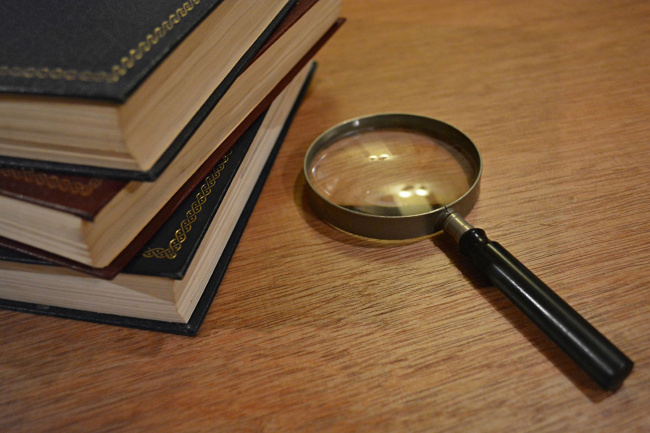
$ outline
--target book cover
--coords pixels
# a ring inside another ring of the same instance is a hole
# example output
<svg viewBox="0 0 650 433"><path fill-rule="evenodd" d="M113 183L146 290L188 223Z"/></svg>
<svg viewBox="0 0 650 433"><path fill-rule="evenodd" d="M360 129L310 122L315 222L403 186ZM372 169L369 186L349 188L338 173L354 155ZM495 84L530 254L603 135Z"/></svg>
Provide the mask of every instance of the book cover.
<svg viewBox="0 0 650 433"><path fill-rule="evenodd" d="M344 22L340 20L334 24L285 76L235 130L228 140L214 152L186 182L184 187L179 190L158 213L148 225L152 230L160 225L186 196L234 143L233 137L240 135L271 102L274 97L296 74L325 42L338 28ZM108 265L98 267L86 265L40 249L32 247L6 237L0 239L0 244L59 264L67 266L105 278L112 278L123 267L152 234L143 229Z"/></svg>
<svg viewBox="0 0 650 433"><path fill-rule="evenodd" d="M135 2L100 1L89 7L70 0L44 4L37 1L19 1L11 0L0 4L2 15L10 18L0 29L0 44L3 49L0 58L0 92L10 95L57 97L124 104L161 63L212 13L223 3L232 3L221 0L174 0ZM209 96L176 137L149 168L136 170L81 164L73 160L65 162L6 155L0 156L0 168L28 168L55 173L66 173L74 175L148 181L156 179L182 148L194 131L241 73L264 46L274 32L291 23L285 19L298 0L287 0L280 11L261 32L216 87L210 90ZM224 8L232 8L232 4L224 4Z"/></svg>
<svg viewBox="0 0 650 433"><path fill-rule="evenodd" d="M134 2L97 0L90 5L73 0L60 0L50 3L33 0L4 0L0 7L0 14L8 18L0 28L3 51L0 67L0 91L8 93L88 98L124 102L131 93L160 62L167 54L173 50L202 19L218 6L224 0L162 0Z"/></svg>
<svg viewBox="0 0 650 433"><path fill-rule="evenodd" d="M23 312L143 329L147 330L185 335L196 335L207 313L250 216L297 110L303 98L315 69L314 63L310 69L297 98L247 200L213 272L188 322L182 323L136 318L121 315L96 313L74 309L42 305L31 303L0 299L0 308ZM184 241L186 247L182 255L177 254L178 261L177 272L172 278L182 278L189 262L193 259L195 251L220 204L227 187L230 183L226 170L232 171L248 149L245 145L233 149L233 153L224 158L191 197L164 226L139 254L128 266L128 272L167 276L168 262L163 266L157 265L157 271L142 263L149 251L160 249L160 245L177 235L171 233L190 217L197 198L206 207L205 218L200 221L195 219L192 224L198 229L198 235ZM50 266L48 262L41 262L29 256L22 256L13 251L0 249L0 259ZM214 194L205 195L205 186L215 189ZM218 187L214 185L215 177L221 181ZM235 163L227 169L226 165L230 162Z"/></svg>

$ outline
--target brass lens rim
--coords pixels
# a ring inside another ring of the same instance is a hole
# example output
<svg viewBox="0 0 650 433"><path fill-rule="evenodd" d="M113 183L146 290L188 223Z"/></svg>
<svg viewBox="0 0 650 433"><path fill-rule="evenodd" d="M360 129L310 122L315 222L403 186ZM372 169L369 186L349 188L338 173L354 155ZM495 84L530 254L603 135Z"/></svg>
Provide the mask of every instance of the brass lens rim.
<svg viewBox="0 0 650 433"><path fill-rule="evenodd" d="M368 238L392 240L410 239L428 236L442 230L442 222L452 210L465 217L472 209L478 197L482 170L482 158L477 148L469 138L453 126L432 118L408 113L380 113L348 120L330 128L315 139L309 147L305 156L303 167L303 174L307 185L306 194L309 202L314 210L323 220L337 228L349 233ZM471 165L472 183L468 190L459 198L445 207L435 209L418 215L398 216L371 215L340 206L331 202L321 195L310 181L309 171L315 156L323 149L344 137L365 131L398 128L424 134L444 142L461 153Z"/></svg>

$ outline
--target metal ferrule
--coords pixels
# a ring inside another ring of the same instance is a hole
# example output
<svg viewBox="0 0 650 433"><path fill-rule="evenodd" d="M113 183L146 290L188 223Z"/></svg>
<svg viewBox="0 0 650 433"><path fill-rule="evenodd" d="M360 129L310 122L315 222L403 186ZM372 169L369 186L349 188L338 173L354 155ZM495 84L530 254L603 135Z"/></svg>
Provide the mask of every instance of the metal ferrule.
<svg viewBox="0 0 650 433"><path fill-rule="evenodd" d="M463 234L470 230L475 228L465 220L461 215L454 211L449 211L447 215L442 222L442 228L445 232L451 236L458 242Z"/></svg>

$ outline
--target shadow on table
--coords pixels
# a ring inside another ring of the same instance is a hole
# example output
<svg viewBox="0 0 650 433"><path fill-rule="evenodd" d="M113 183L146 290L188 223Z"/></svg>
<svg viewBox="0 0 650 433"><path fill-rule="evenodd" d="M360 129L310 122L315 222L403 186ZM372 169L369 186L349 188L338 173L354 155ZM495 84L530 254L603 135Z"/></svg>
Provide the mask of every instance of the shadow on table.
<svg viewBox="0 0 650 433"><path fill-rule="evenodd" d="M448 237L437 236L432 239L432 243L447 255L453 263L463 274L476 290L533 345L587 397L594 403L602 401L608 397L613 392L604 391L565 353L548 337L521 311L514 305L496 288L492 285L488 278L475 268L469 260L462 256L453 240Z"/></svg>

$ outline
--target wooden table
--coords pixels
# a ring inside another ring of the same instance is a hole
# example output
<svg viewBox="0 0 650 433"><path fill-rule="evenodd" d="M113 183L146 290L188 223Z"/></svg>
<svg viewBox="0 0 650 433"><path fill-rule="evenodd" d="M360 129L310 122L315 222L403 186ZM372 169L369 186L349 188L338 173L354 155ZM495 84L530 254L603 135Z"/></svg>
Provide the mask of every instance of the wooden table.
<svg viewBox="0 0 650 433"><path fill-rule="evenodd" d="M646 1L592 1L516 2L348 0L343 7L348 23L318 56L320 66L309 94L297 116L209 314L197 337L190 338L0 311L0 431L139 431L332 432L507 431L617 432L650 431L650 241L650 4ZM384 111L412 112L434 117L455 125L473 139L482 152L484 167L481 197L468 218L504 245L636 362L634 371L617 393L604 393L472 267L445 236L395 247L354 239L322 224L304 203L300 173L304 151L318 133L347 118Z"/></svg>

